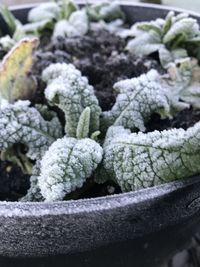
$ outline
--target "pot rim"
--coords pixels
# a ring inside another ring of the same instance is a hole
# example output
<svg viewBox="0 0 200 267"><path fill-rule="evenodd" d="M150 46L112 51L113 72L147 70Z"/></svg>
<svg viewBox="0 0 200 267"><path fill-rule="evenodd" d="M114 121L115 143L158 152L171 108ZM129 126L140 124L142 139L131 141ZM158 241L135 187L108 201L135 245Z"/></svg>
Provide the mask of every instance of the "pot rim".
<svg viewBox="0 0 200 267"><path fill-rule="evenodd" d="M131 6L148 8L167 11L174 11L178 13L186 13L192 16L199 17L200 19L200 13L195 11L189 10L182 8L176 7L169 5L170 6L164 5L155 4L145 3L133 3L132 0L124 0L123 2L120 2L118 3L122 6ZM15 10L23 9L27 9L35 7L39 5L39 4L46 3L44 2L40 3L32 3L28 4L12 5L8 8L12 11ZM75 2L78 4L85 4L85 0L76 0ZM94 3L93 0L88 0L87 3L90 3L88 4ZM94 4L102 2L102 0L97 0Z"/></svg>
<svg viewBox="0 0 200 267"><path fill-rule="evenodd" d="M49 215L65 215L81 213L88 213L96 211L98 212L112 209L112 210L126 206L136 204L139 208L141 204L145 203L155 202L167 196L185 188L192 186L200 182L200 175L189 178L182 179L178 181L171 182L157 186L152 187L130 192L111 195L101 197L81 199L75 200L62 201L48 202L14 202L0 201L0 216L11 217L13 216L18 217L34 216L35 217Z"/></svg>
<svg viewBox="0 0 200 267"><path fill-rule="evenodd" d="M189 178L185 178L177 181L169 182L165 184L130 192L92 198L73 200L64 201L48 202L22 202L0 201L0 216L10 217L14 215L18 217L23 217L32 215L36 216L40 216L50 214L54 215L82 213L96 211L107 210L134 204L140 205L142 203L159 199L178 190L182 189L186 187L200 182L200 175ZM163 6L155 4L139 3L134 3L130 0L126 0L119 5L123 6L131 6L148 8L167 11L183 12L187 13L192 16L199 17L200 19L200 14L196 12L170 6ZM9 7L11 11L23 9L30 9L42 3L33 3L31 4L14 5ZM85 0L78 0L77 3L80 4L85 4ZM22 206L24 208L22 213L21 210ZM101 2L100 0L95 3ZM91 3L91 0L88 2Z"/></svg>

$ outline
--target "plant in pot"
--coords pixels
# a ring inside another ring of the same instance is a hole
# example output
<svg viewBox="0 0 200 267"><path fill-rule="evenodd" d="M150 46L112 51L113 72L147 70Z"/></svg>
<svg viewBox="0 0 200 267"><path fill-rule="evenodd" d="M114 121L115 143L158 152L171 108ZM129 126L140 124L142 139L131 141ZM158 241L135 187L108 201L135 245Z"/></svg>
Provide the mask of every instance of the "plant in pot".
<svg viewBox="0 0 200 267"><path fill-rule="evenodd" d="M137 266L154 266L167 257L186 240L197 227L198 222L199 177L191 177L200 173L200 149L199 145L200 133L200 68L198 64L199 54L200 31L197 19L184 14L168 13L165 17L147 21L134 23L132 27L128 24L128 12L116 3L104 3L79 7L73 1L62 1L43 4L30 10L28 14L28 23L22 24L19 17L15 17L5 7L1 7L1 13L5 24L0 42L1 61L0 78L0 134L1 166L2 174L0 192L1 200L10 201L1 203L0 220L5 223L1 226L1 238L5 241L0 247L0 253L4 256L38 256L52 254L76 254L75 258L68 256L68 260L74 264L86 257L92 266L92 258L107 258L106 264L113 263L112 254L116 251L121 251L120 257L116 256L115 264L122 257L126 256L125 266L131 266L133 256ZM177 232L173 247L170 241L170 236ZM158 249L163 240L167 243L166 248ZM140 7L131 7L138 11ZM147 254L146 260L141 256ZM156 259L158 253L161 259ZM154 8L152 14L156 13Z"/></svg>

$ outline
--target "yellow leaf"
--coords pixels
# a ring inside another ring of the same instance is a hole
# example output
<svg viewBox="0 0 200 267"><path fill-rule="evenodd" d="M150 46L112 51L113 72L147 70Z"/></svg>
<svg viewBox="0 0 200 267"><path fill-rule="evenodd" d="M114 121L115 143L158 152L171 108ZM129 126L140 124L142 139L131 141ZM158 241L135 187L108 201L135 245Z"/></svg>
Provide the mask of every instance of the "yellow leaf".
<svg viewBox="0 0 200 267"><path fill-rule="evenodd" d="M0 99L6 99L11 103L18 99L26 99L32 95L36 87L33 78L31 78L29 74L33 63L33 53L40 41L36 38L25 38L15 45L10 52L6 55L1 63L0 68Z"/></svg>

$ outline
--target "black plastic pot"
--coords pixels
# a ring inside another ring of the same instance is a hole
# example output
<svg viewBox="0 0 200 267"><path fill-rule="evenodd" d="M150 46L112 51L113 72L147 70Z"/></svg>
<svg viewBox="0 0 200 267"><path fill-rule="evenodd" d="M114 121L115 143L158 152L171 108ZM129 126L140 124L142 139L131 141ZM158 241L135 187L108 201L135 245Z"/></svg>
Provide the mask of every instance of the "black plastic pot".
<svg viewBox="0 0 200 267"><path fill-rule="evenodd" d="M18 203L0 202L0 265L19 262L21 266L34 266L38 263L47 263L47 266L59 266L116 267L120 266L127 267L155 267L170 257L177 251L187 246L192 235L198 230L200 221L200 176L156 187L129 193L93 199L52 203ZM123 8L130 22L153 19L165 16L169 10L165 8L151 5L139 5L124 3ZM14 14L22 21L26 21L28 7L13 9ZM200 16L193 14L200 22ZM15 259L19 257L28 259L24 260ZM43 257L41 260L36 257Z"/></svg>

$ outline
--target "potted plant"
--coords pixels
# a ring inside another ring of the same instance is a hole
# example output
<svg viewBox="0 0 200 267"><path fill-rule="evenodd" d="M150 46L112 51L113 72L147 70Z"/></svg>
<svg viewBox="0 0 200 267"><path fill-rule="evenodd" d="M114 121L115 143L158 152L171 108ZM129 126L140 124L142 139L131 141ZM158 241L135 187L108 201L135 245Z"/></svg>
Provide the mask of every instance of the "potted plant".
<svg viewBox="0 0 200 267"><path fill-rule="evenodd" d="M21 8L13 10L14 16L3 6L1 11L4 22L3 34L0 40L0 49L2 57L0 73L0 137L2 177L1 198L0 209L0 236L3 241L0 246L0 255L12 257L33 257L66 254L68 262L75 265L87 260L89 266L120 266L121 262L126 266L155 266L165 260L177 250L185 246L192 234L198 229L199 219L199 157L199 119L200 71L198 63L199 57L198 53L200 36L198 17L189 17L185 14L176 14L166 9L154 6L125 4L121 7L115 3L109 4L86 5L80 8L72 1L61 1L42 5L33 9ZM137 17L141 9L143 16ZM27 13L29 22L25 23Z"/></svg>

